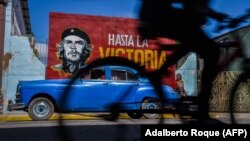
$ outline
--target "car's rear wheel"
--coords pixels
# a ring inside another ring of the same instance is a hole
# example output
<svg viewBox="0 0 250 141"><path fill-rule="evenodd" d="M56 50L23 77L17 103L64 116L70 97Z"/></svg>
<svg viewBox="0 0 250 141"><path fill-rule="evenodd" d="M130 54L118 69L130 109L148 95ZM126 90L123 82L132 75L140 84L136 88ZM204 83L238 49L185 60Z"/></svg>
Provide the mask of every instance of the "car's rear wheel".
<svg viewBox="0 0 250 141"><path fill-rule="evenodd" d="M52 102L48 99L43 97L39 97L34 99L30 102L28 109L28 113L30 117L34 120L47 120L53 115L54 111L54 106Z"/></svg>
<svg viewBox="0 0 250 141"><path fill-rule="evenodd" d="M139 119L143 116L142 113L136 112L135 112L132 111L127 113L129 116L130 117L134 119Z"/></svg>
<svg viewBox="0 0 250 141"><path fill-rule="evenodd" d="M144 117L149 119L156 118L160 118L161 116L161 114L157 113L157 109L158 111L161 107L161 103L158 101L154 99L147 99L145 100L144 100L141 106L141 109L146 111L143 113L143 115ZM156 110L151 113L147 112L147 110Z"/></svg>

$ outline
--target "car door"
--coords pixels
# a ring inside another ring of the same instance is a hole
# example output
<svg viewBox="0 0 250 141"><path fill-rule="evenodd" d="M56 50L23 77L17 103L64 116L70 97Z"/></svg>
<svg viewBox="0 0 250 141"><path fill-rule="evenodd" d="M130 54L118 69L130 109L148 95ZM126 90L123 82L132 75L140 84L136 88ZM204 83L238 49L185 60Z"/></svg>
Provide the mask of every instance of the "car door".
<svg viewBox="0 0 250 141"><path fill-rule="evenodd" d="M137 81L135 74L134 74L130 71L124 68L115 68L115 67L111 69L111 78L112 80L110 85L109 83L109 87L114 90L110 98L112 103L119 103L122 108L126 109L130 109L132 105L130 104L134 104L136 102L135 99L136 90L138 89L139 85L139 81Z"/></svg>
<svg viewBox="0 0 250 141"><path fill-rule="evenodd" d="M107 73L105 69L101 70L105 73L101 73L100 69L96 69L92 70L90 79L83 79L82 78L77 87L76 85L73 91L71 93L74 100L75 109L78 111L107 111L109 107L109 104L112 103L112 99L110 98L115 92L114 88L111 87L111 80L106 79L106 75Z"/></svg>

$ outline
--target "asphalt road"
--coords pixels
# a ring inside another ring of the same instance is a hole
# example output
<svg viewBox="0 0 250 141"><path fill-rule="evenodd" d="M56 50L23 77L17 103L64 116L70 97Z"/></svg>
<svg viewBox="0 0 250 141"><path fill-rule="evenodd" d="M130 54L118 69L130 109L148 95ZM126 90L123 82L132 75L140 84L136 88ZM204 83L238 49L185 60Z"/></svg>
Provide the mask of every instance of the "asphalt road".
<svg viewBox="0 0 250 141"><path fill-rule="evenodd" d="M0 140L3 141L86 141L138 141L142 140L142 126L148 126L154 128L152 129L158 128L159 120L153 119L120 119L116 121L96 120L67 120L59 121L55 120L49 121L30 121L8 122L0 122ZM203 127L206 129L216 129L222 127L221 125L227 124L229 122L228 118L219 118L222 123L212 122L204 123L196 125L194 119L186 119L184 123L181 119L167 119L162 122L165 124L162 124L164 128L170 128L176 129L180 127L182 129L193 128L197 127L198 128ZM249 127L250 119L244 119L240 121L247 124L247 127ZM243 128L245 129L245 125Z"/></svg>
<svg viewBox="0 0 250 141"><path fill-rule="evenodd" d="M32 127L10 128L4 128L0 129L0 140L3 141L86 141L109 141L107 140L114 141L119 141L140 140L140 126L138 125L90 125L80 126L77 125L73 126L50 126Z"/></svg>
<svg viewBox="0 0 250 141"><path fill-rule="evenodd" d="M135 141L140 140L140 130L141 126L140 123L146 122L142 120L119 120L115 122L102 120L66 120L61 122L56 120L52 121L35 121L13 122L4 122L0 123L0 140L3 141L86 141L129 141ZM149 120L148 123L154 124L158 122L158 120Z"/></svg>
<svg viewBox="0 0 250 141"><path fill-rule="evenodd" d="M83 140L90 141L128 141L132 141L140 140L140 132L141 124L157 124L160 120L150 120L142 119L138 120L128 119L124 119L115 121L97 120L66 120L60 121L56 120L46 121L30 121L8 122L0 122L0 140L3 141L85 141ZM172 123L177 123L177 121L173 120Z"/></svg>

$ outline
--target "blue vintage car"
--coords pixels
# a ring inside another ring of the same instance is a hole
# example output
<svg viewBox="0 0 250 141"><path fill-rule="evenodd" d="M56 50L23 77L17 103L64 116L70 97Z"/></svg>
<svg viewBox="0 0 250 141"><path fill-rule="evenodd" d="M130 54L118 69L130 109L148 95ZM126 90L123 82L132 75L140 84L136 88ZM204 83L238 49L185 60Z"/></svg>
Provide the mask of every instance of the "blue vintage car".
<svg viewBox="0 0 250 141"><path fill-rule="evenodd" d="M9 99L8 110L27 110L30 117L34 120L46 120L50 118L54 112L109 112L113 110L109 105L115 104L119 104L120 109L118 110L127 112L130 117L135 118L139 118L143 116L146 118L158 118L160 114L152 113L141 113L137 110L146 109L161 109L165 107L174 109L179 101L180 99L179 94L169 86L163 84L163 89L165 93L166 102L162 105L159 101L158 95L155 93L154 89L148 80L139 76L135 70L127 67L117 66L102 66L104 67L99 67L86 72L71 85L71 88L62 104L61 105L63 95L66 87L69 85L70 79L43 80L29 81L20 81L17 87L16 98L14 103Z"/></svg>

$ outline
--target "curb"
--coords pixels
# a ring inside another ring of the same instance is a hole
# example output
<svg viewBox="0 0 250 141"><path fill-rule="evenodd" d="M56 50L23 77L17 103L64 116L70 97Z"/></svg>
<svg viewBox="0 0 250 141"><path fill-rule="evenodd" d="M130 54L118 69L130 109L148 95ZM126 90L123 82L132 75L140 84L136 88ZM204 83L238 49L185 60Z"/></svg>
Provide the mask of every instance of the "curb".
<svg viewBox="0 0 250 141"><path fill-rule="evenodd" d="M66 120L97 120L104 119L105 116L109 116L109 113L97 113L99 114L93 113L70 113L62 114L56 113L52 115L52 117L48 120L61 120L59 119ZM4 121L8 122L9 121L32 121L28 114L7 114L3 115L0 115L0 122ZM163 114L163 118L166 119L179 119L179 115L177 113L176 115L172 114ZM225 117L226 114L220 113L210 113L210 116L213 118L220 118ZM127 114L123 113L121 113L118 118L121 119L131 119ZM190 116L186 116L182 118L191 118Z"/></svg>
<svg viewBox="0 0 250 141"><path fill-rule="evenodd" d="M97 120L104 119L105 116L108 116L108 114L102 114L84 113L65 114L61 114L55 113L57 114L53 114L51 118L48 120L61 120L59 119L68 120ZM0 115L0 122L3 121L7 122L10 121L32 121L28 114L8 114L4 115ZM168 119L179 118L179 116L178 115L170 114L164 114L163 117L164 119ZM126 114L123 113L119 115L119 119L130 119L130 117ZM188 116L187 118L189 118Z"/></svg>

